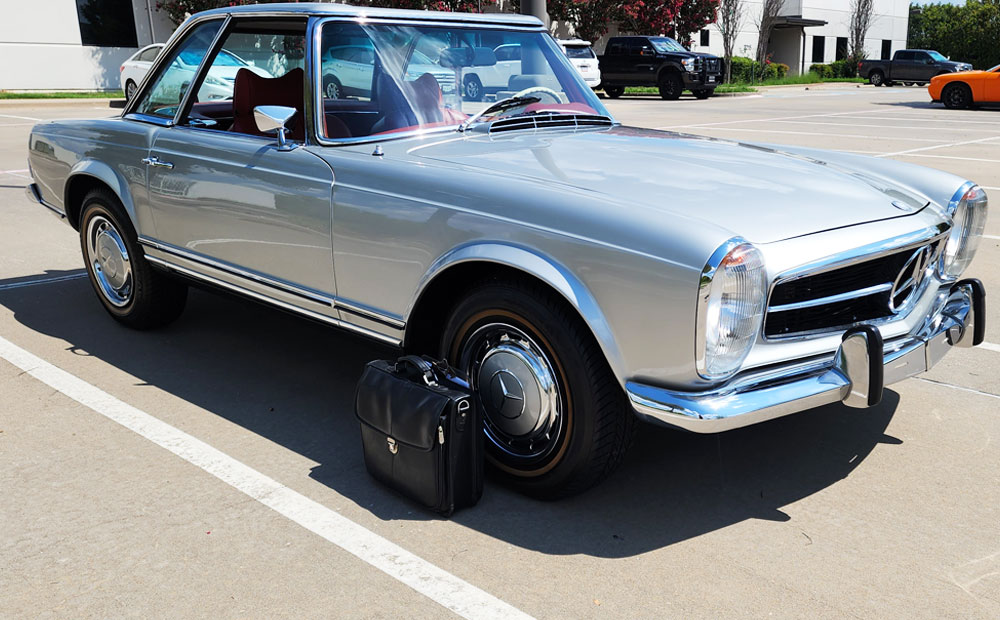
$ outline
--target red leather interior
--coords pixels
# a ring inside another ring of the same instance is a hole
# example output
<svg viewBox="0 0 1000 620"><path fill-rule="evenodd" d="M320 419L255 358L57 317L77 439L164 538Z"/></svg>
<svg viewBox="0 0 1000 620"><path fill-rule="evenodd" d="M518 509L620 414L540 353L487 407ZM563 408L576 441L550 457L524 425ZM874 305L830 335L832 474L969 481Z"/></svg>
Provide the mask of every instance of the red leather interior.
<svg viewBox="0 0 1000 620"><path fill-rule="evenodd" d="M245 68L238 71L234 84L233 105L234 121L230 131L252 135L265 136L274 134L266 134L258 130L253 115L254 107L262 105L276 105L296 108L297 113L290 122L288 137L293 140L304 141L305 134L304 127L304 71L299 68L293 69L283 76L275 78L264 78Z"/></svg>
<svg viewBox="0 0 1000 620"><path fill-rule="evenodd" d="M380 131L374 132L380 134L391 133L460 123L469 116L453 109L443 107L443 95L436 78L429 73L425 73L413 82L405 82L401 84L404 100L395 105L407 105L412 110L412 114L404 115L394 115L397 122L383 123ZM415 114L417 123L408 125L401 123L396 119L408 117L412 118ZM386 118L391 115L387 111Z"/></svg>

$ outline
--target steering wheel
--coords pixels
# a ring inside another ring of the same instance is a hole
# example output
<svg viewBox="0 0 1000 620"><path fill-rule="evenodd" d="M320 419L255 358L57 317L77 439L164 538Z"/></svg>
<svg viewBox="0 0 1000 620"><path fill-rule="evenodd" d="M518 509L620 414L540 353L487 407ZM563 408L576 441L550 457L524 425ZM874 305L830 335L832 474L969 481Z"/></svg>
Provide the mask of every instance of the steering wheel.
<svg viewBox="0 0 1000 620"><path fill-rule="evenodd" d="M548 95L554 99L555 103L560 104L565 103L563 100L561 94L547 87L541 86L532 86L534 87L529 87L515 93L511 98L518 98L526 96L526 95L536 93Z"/></svg>

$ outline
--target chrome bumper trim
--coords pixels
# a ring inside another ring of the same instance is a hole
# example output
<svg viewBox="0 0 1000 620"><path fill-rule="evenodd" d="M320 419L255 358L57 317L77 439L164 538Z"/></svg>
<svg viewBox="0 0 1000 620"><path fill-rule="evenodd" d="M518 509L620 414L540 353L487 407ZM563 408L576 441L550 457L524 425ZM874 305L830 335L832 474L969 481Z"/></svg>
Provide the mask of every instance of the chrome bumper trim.
<svg viewBox="0 0 1000 620"><path fill-rule="evenodd" d="M49 210L59 218L64 220L66 217L66 213L60 209L48 203L43 200L36 184L34 183L29 183L25 189L25 194L31 201L41 205Z"/></svg>
<svg viewBox="0 0 1000 620"><path fill-rule="evenodd" d="M868 386L867 379L870 367L864 364L844 364L839 362L849 353L842 342L841 348L823 364L810 366L804 370L802 364L791 364L786 375L769 372L767 382L736 382L708 392L682 392L631 382L626 382L626 391L636 413L644 419L701 433L715 433L742 427L839 401L856 406L852 394L857 395L857 386ZM968 347L980 343L985 319L985 294L979 281L965 280L943 290L938 310L910 335L883 344L881 360L873 359L871 363L882 363L883 385L888 385L929 370L954 346ZM871 402L877 402L880 395L871 395Z"/></svg>

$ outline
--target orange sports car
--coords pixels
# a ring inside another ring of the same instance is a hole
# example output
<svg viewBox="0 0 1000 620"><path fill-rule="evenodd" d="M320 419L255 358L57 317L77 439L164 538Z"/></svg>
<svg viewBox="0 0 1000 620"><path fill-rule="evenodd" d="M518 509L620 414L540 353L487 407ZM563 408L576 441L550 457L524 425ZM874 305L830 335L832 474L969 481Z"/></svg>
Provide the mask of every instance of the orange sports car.
<svg viewBox="0 0 1000 620"><path fill-rule="evenodd" d="M1000 64L986 71L972 71L939 75L932 78L928 86L928 92L934 102L943 102L946 107L954 109L968 108L981 103L1000 103Z"/></svg>

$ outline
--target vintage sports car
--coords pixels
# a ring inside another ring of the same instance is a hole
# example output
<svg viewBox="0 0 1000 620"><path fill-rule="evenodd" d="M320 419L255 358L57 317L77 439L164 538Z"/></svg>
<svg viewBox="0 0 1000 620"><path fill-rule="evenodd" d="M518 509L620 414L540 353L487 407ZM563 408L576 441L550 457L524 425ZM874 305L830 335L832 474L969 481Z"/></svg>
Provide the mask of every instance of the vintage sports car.
<svg viewBox="0 0 1000 620"><path fill-rule="evenodd" d="M928 85L928 92L934 102L943 102L946 107L954 109L970 108L982 103L1000 103L1000 64L986 71L970 71L945 74L933 77Z"/></svg>
<svg viewBox="0 0 1000 620"><path fill-rule="evenodd" d="M941 171L849 154L731 142L617 124L539 21L520 15L411 12L330 4L286 4L224 8L194 15L176 32L119 118L39 123L29 136L30 196L78 230L85 263L100 303L120 323L142 329L164 325L182 313L189 281L208 284L414 352L441 355L468 374L483 408L490 464L520 490L547 498L578 492L603 479L621 461L639 417L698 432L720 432L833 402L864 408L878 403L885 385L928 370L953 346L970 346L983 340L985 294L979 281L959 279L975 254L987 213L987 198L977 185ZM495 49L518 45L521 69L491 101L467 101L456 88L444 94L434 74L409 71L415 50L462 85L462 73L497 63ZM375 52L367 96L328 98L321 84L328 48L369 45ZM198 94L221 49L272 49L268 78L240 70L231 101L203 100ZM202 57L196 76L184 91L167 90L179 55Z"/></svg>

